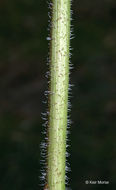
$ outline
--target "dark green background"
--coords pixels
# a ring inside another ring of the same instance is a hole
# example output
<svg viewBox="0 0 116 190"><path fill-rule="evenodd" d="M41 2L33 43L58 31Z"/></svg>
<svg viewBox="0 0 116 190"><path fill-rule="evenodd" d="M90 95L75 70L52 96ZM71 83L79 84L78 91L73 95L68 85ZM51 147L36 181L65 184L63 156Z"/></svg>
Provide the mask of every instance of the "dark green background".
<svg viewBox="0 0 116 190"><path fill-rule="evenodd" d="M1 0L0 3L0 190L37 190L41 189L39 177L40 175L40 143L42 140L42 125L41 112L45 112L45 105L41 102L45 100L44 92L47 88L47 81L45 74L48 68L46 65L48 53L48 43L46 39L48 35L48 6L45 0ZM116 66L116 0L75 0L72 5L73 13L73 22L72 20L74 38L71 43L73 49L71 61L74 67L71 72L70 83L74 84L71 101L72 107L71 118L73 122L70 127L71 133L69 143L71 146L68 151L71 153L69 160L72 170L69 174L69 182L73 190L114 190L116 187L116 172L115 135L114 127L116 124L116 107L115 86L116 80L115 76ZM110 185L85 185L85 180L108 180Z"/></svg>

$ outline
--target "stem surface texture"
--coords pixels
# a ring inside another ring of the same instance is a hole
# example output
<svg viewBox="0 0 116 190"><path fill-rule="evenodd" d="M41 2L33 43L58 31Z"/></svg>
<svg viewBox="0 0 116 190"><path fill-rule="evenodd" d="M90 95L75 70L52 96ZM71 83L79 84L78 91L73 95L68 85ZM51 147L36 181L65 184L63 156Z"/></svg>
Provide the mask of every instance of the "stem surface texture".
<svg viewBox="0 0 116 190"><path fill-rule="evenodd" d="M66 157L66 143L67 123L68 97L69 75L69 56L70 34L70 0L53 0L52 3L52 18L51 35L50 58L50 82L49 89L50 87L49 102L49 113L48 136L48 154L47 175L47 179L48 189L51 190L65 190L65 179Z"/></svg>

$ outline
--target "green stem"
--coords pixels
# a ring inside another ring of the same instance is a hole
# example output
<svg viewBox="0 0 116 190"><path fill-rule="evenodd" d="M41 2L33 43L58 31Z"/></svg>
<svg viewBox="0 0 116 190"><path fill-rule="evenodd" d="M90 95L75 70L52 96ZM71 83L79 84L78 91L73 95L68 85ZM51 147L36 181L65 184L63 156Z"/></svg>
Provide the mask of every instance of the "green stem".
<svg viewBox="0 0 116 190"><path fill-rule="evenodd" d="M69 75L69 56L70 34L70 0L53 0L52 11L52 16L51 39L51 43L50 66L50 87L49 104L49 108L50 112L49 115L48 138L48 162L47 179L48 189L51 190L65 190L65 178L66 156L66 140L67 120L68 98Z"/></svg>

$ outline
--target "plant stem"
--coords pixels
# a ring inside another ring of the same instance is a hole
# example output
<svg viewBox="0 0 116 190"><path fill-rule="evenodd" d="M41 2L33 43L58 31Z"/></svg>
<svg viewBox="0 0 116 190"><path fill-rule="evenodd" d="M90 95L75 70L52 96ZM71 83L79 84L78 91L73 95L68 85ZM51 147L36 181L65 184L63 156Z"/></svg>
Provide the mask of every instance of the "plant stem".
<svg viewBox="0 0 116 190"><path fill-rule="evenodd" d="M50 64L50 82L49 109L50 113L49 114L48 137L48 163L47 177L48 189L51 190L65 190L65 178L66 156L66 140L67 120L68 98L69 75L69 56L70 34L70 0L53 0L52 3L53 3L52 8L52 18L51 37L51 41Z"/></svg>

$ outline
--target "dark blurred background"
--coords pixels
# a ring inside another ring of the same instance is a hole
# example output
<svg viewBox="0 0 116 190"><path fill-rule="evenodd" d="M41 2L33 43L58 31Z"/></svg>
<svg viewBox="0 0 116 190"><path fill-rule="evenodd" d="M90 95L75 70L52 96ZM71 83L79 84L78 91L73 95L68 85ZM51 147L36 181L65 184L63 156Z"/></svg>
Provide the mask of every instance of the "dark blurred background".
<svg viewBox="0 0 116 190"><path fill-rule="evenodd" d="M48 43L46 39L48 35L48 6L45 0L1 0L0 3L0 190L36 190L41 189L39 177L40 175L40 143L42 140L42 133L43 129L42 124L41 113L45 111L45 105L41 102L45 100L44 92L47 88L47 81L45 74L48 68L46 65L48 53ZM73 49L71 61L74 67L71 73L71 83L75 85L72 89L73 96L71 99L72 109L71 118L73 122L70 127L71 134L70 139L71 146L68 151L71 153L69 160L72 170L69 174L71 188L74 190L98 190L103 189L114 190L116 187L116 165L115 160L116 156L115 151L115 138L114 127L116 124L116 105L115 90L116 78L115 79L116 63L116 0L79 0L73 2L72 6L73 12L73 19L72 24L74 29L73 33L75 37L71 43ZM109 181L110 185L85 185L85 180L104 180Z"/></svg>

